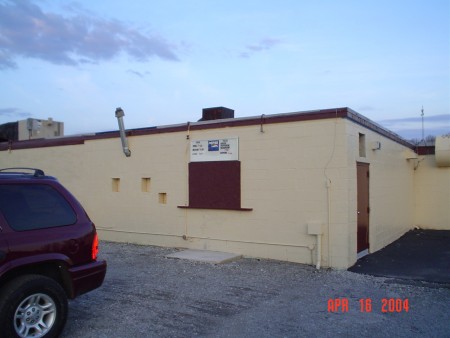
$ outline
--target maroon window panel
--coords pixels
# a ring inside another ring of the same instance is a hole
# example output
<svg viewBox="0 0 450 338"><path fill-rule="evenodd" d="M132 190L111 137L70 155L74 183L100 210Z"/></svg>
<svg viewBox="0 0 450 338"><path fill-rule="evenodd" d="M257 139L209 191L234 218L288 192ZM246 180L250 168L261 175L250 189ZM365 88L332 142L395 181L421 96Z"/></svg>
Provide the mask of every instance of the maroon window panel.
<svg viewBox="0 0 450 338"><path fill-rule="evenodd" d="M194 208L217 209L241 209L240 161L218 161L216 162L189 162L189 207Z"/></svg>

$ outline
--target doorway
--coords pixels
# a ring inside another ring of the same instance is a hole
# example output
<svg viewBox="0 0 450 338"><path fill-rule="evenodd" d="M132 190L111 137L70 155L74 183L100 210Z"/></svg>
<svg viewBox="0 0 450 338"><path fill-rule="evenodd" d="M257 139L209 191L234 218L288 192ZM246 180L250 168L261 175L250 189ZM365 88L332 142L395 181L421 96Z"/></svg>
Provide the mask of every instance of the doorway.
<svg viewBox="0 0 450 338"><path fill-rule="evenodd" d="M370 212L369 199L369 164L365 163L357 162L357 254L363 254L368 253L369 245L369 216Z"/></svg>

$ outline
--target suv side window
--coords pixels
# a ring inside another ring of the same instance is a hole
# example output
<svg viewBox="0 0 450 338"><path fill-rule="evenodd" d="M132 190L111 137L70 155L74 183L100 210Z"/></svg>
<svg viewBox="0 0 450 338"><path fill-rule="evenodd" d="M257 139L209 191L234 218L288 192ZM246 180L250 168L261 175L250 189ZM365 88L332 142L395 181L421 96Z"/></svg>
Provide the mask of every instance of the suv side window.
<svg viewBox="0 0 450 338"><path fill-rule="evenodd" d="M76 214L65 198L56 190L50 186L45 184L7 184L5 185L0 185L0 210L3 214L11 228L17 231L33 230L38 229L69 225L76 223L77 218Z"/></svg>

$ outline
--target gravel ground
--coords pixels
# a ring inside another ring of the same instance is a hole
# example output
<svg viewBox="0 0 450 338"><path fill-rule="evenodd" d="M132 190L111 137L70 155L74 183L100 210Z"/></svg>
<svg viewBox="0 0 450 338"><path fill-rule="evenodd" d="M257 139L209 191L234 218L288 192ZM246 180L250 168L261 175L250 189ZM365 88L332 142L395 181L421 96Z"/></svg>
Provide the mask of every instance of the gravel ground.
<svg viewBox="0 0 450 338"><path fill-rule="evenodd" d="M246 259L220 265L164 258L178 249L115 243L101 242L101 258L108 260L108 272L103 286L70 302L69 318L62 337L241 337L450 337L450 289L433 285L424 286L404 284L385 278L361 275L346 271L324 270L317 271L312 266L268 260ZM382 308L383 299L408 299L408 310L383 313ZM329 312L329 300L338 298L348 300L348 311ZM370 312L361 311L359 299L370 299L372 307Z"/></svg>

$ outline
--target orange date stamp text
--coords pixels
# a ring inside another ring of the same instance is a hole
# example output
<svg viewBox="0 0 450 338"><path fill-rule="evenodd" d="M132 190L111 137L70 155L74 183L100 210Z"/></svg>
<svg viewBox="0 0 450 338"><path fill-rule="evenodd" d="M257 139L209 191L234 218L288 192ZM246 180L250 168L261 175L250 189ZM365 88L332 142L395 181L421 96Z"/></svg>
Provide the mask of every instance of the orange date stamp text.
<svg viewBox="0 0 450 338"><path fill-rule="evenodd" d="M360 298L359 301L359 308L360 312L371 313L374 309L378 310L383 313L394 313L409 312L409 299L393 298L382 298L380 302L375 302L370 298ZM348 298L330 298L327 303L327 308L328 312L335 313L344 313L349 312L350 307Z"/></svg>

